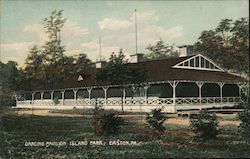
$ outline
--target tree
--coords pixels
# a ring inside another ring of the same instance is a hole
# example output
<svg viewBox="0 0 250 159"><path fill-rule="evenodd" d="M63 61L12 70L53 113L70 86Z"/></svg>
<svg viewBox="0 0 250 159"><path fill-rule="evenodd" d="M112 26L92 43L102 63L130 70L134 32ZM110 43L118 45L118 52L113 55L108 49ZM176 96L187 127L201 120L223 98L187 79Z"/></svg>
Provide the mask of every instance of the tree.
<svg viewBox="0 0 250 159"><path fill-rule="evenodd" d="M103 110L104 109L98 109L94 111L94 116L93 114L92 119L91 121L94 132L98 134L112 135L116 135L117 134L121 131L122 125L124 125L124 119L118 116L115 112Z"/></svg>
<svg viewBox="0 0 250 159"><path fill-rule="evenodd" d="M168 117L164 116L164 115L161 111L163 110L160 108L156 109L154 109L150 112L152 113L147 114L146 120L149 126L155 130L161 133L163 133L166 129L164 125L163 125L167 118Z"/></svg>
<svg viewBox="0 0 250 159"><path fill-rule="evenodd" d="M90 68L92 63L90 59L88 59L86 54L82 53L80 53L76 58L76 72L80 72L86 70Z"/></svg>
<svg viewBox="0 0 250 159"><path fill-rule="evenodd" d="M125 89L125 85L128 84L137 84L135 85L145 82L147 78L147 75L145 69L141 68L132 68L128 66L127 62L123 53L122 49L121 48L117 56L113 53L110 58L108 63L106 67L102 69L97 73L96 78L99 81L107 81L115 85L120 85L121 89ZM121 98L123 99L123 94ZM123 109L123 104L122 106L122 111Z"/></svg>
<svg viewBox="0 0 250 159"><path fill-rule="evenodd" d="M18 76L18 74L17 63L13 61L9 61L5 64L0 61L0 97L0 106L10 106L14 105L14 102L12 98L12 92L16 90L16 84Z"/></svg>
<svg viewBox="0 0 250 159"><path fill-rule="evenodd" d="M63 80L76 72L85 70L90 67L91 61L87 58L86 54L81 54L77 57L69 56L65 56L64 53L65 51L64 46L61 45L61 39L60 34L66 20L66 19L62 17L62 10L56 10L51 13L51 15L43 20L44 29L47 34L49 38L42 47L34 46L30 49L29 54L25 61L26 67L21 71L22 77L20 80L24 83L28 83L28 85L23 85L21 81L19 83L21 87L19 88L25 88L25 90L38 89L50 89L57 86L56 85L59 81Z"/></svg>
<svg viewBox="0 0 250 159"><path fill-rule="evenodd" d="M164 59L172 57L176 57L178 56L178 52L174 50L173 46L165 45L163 41L161 39L154 45L150 45L146 48L149 52L146 56L147 59L155 60L160 59Z"/></svg>
<svg viewBox="0 0 250 159"><path fill-rule="evenodd" d="M241 74L243 73L247 74L249 71L248 67L249 67L249 18L241 18L233 22L231 19L224 19L218 24L217 28L213 30L203 31L194 46L194 50L196 53L200 53L207 56L219 64L225 69L229 71L236 72Z"/></svg>
<svg viewBox="0 0 250 159"><path fill-rule="evenodd" d="M28 56L25 61L25 65L24 73L25 73L27 78L26 82L29 82L31 88L39 88L43 86L44 86L45 76L45 66L46 54L43 54L41 50L39 49L37 45L34 45L30 50Z"/></svg>
<svg viewBox="0 0 250 159"><path fill-rule="evenodd" d="M241 133L244 140L248 142L250 142L250 133L249 135L250 129L250 104L248 103L241 103L242 107L243 105L244 111L239 113L238 115L240 120L241 120L241 123L239 127Z"/></svg>
<svg viewBox="0 0 250 159"><path fill-rule="evenodd" d="M202 141L210 139L215 139L218 133L218 122L216 114L209 114L208 110L201 110L197 116L191 116L190 121L191 122L190 126L193 131L197 134L195 139L202 140Z"/></svg>

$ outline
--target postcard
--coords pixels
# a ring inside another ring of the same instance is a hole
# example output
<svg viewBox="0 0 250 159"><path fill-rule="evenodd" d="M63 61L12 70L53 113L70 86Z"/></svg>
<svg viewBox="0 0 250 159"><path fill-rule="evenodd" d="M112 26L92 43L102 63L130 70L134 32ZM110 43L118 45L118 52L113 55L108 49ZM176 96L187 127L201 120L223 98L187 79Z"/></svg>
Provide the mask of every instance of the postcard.
<svg viewBox="0 0 250 159"><path fill-rule="evenodd" d="M47 159L106 158L248 158L250 154L249 146L250 142L249 67L249 0L213 0L209 1L197 0L190 1L180 0L176 1L172 0L155 1L147 0L125 0L121 1L97 0L93 1L87 0L0 0L0 7L0 158L43 158Z"/></svg>

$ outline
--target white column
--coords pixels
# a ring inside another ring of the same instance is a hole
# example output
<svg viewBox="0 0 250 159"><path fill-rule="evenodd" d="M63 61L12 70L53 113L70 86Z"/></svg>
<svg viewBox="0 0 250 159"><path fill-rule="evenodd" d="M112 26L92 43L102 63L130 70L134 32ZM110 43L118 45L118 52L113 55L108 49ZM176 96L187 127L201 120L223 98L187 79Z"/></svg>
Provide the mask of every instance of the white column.
<svg viewBox="0 0 250 159"><path fill-rule="evenodd" d="M78 89L74 89L73 91L74 93L74 98L76 102L77 99L77 95Z"/></svg>
<svg viewBox="0 0 250 159"><path fill-rule="evenodd" d="M78 89L75 89L73 90L74 94L75 105L77 105L77 95Z"/></svg>
<svg viewBox="0 0 250 159"><path fill-rule="evenodd" d="M239 97L241 97L241 91L242 83L237 83L237 85L239 89L238 92L239 90Z"/></svg>
<svg viewBox="0 0 250 159"><path fill-rule="evenodd" d="M107 104L107 92L109 87L102 87L104 91L104 99L105 101L104 102L106 106Z"/></svg>
<svg viewBox="0 0 250 159"><path fill-rule="evenodd" d="M147 104L147 100L148 96L147 98L148 94L148 88L151 86L144 86L145 96L145 107Z"/></svg>
<svg viewBox="0 0 250 159"><path fill-rule="evenodd" d="M34 101L35 92L33 92L32 95L32 105Z"/></svg>
<svg viewBox="0 0 250 159"><path fill-rule="evenodd" d="M51 100L53 100L54 92L53 90L51 93Z"/></svg>
<svg viewBox="0 0 250 159"><path fill-rule="evenodd" d="M201 104L202 92L202 87L204 83L205 82L196 82L196 83L199 88L199 98Z"/></svg>
<svg viewBox="0 0 250 159"><path fill-rule="evenodd" d="M176 113L176 88L179 82L175 81L171 82L168 83L172 86L173 90L173 105L175 110L174 110Z"/></svg>
<svg viewBox="0 0 250 159"><path fill-rule="evenodd" d="M123 102L122 100L123 104L124 105L125 105L126 95L126 91L124 87L123 90Z"/></svg>
<svg viewBox="0 0 250 159"><path fill-rule="evenodd" d="M65 92L65 90L63 90L62 92L61 90L62 100L62 105L64 105L64 100L65 96L64 98Z"/></svg>
<svg viewBox="0 0 250 159"><path fill-rule="evenodd" d="M41 100L43 101L44 96L44 92L41 92Z"/></svg>
<svg viewBox="0 0 250 159"><path fill-rule="evenodd" d="M223 87L225 83L226 82L219 82L218 84L220 87L220 93L221 103L223 103Z"/></svg>
<svg viewBox="0 0 250 159"><path fill-rule="evenodd" d="M87 89L89 96L89 100L91 100L91 94L92 88L87 88Z"/></svg>

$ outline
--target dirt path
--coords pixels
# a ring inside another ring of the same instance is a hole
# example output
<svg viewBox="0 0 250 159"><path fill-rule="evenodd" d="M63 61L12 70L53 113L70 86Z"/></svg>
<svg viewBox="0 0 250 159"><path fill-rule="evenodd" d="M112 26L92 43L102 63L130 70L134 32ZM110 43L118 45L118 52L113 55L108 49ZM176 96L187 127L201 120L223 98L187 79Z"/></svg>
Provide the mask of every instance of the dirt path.
<svg viewBox="0 0 250 159"><path fill-rule="evenodd" d="M50 110L32 110L34 111L30 110L20 110L22 111L18 111L18 114L22 115L25 114L32 115L30 114L41 116L54 116L69 117L81 117L84 115L76 114L72 114L56 113L52 113L48 111Z"/></svg>
<svg viewBox="0 0 250 159"><path fill-rule="evenodd" d="M32 115L30 114L41 116L52 116L69 117L81 117L84 115L77 114L73 114L57 113L53 113L49 112L49 110L21 110L17 113L21 115L25 114ZM189 119L185 118L171 118L167 120L166 123L170 124L174 124L186 126L189 126L190 122ZM240 125L240 121L223 120L219 120L219 125L233 125L238 126ZM140 119L143 119L142 115L122 115L123 117L128 118L137 118L138 120L138 122L143 122L145 121Z"/></svg>

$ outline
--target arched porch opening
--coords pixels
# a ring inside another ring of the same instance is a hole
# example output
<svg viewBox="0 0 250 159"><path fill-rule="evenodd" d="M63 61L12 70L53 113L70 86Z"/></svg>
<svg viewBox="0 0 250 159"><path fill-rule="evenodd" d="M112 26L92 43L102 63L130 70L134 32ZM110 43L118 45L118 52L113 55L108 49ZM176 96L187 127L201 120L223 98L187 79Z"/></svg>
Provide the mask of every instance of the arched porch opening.
<svg viewBox="0 0 250 159"><path fill-rule="evenodd" d="M41 99L41 92L35 92L34 97L35 100L37 100Z"/></svg>
<svg viewBox="0 0 250 159"><path fill-rule="evenodd" d="M199 89L196 83L192 82L179 82L176 88L176 97L199 97Z"/></svg>
<svg viewBox="0 0 250 159"><path fill-rule="evenodd" d="M88 98L89 96L87 89L79 89L77 92L77 99L80 98L80 99L84 98Z"/></svg>
<svg viewBox="0 0 250 159"><path fill-rule="evenodd" d="M104 90L101 88L94 88L96 89L92 89L91 94L91 99L96 98L104 98L105 97Z"/></svg>
<svg viewBox="0 0 250 159"><path fill-rule="evenodd" d="M32 100L32 94L30 93L24 93L25 100Z"/></svg>
<svg viewBox="0 0 250 159"><path fill-rule="evenodd" d="M220 97L220 86L216 83L204 83L202 87L202 97Z"/></svg>
<svg viewBox="0 0 250 159"><path fill-rule="evenodd" d="M236 97L240 96L239 89L238 85L236 84L224 84L223 89L222 93L223 91L223 97Z"/></svg>
<svg viewBox="0 0 250 159"><path fill-rule="evenodd" d="M62 95L61 91L55 91L53 96L53 100L54 99L58 98L56 99L62 99Z"/></svg>
<svg viewBox="0 0 250 159"><path fill-rule="evenodd" d="M65 97L63 98L68 99L74 99L74 94L73 90L66 90L64 95Z"/></svg>
<svg viewBox="0 0 250 159"><path fill-rule="evenodd" d="M108 88L107 93L107 98L120 97L124 96L123 95L123 89L120 87L110 87L112 88Z"/></svg>
<svg viewBox="0 0 250 159"><path fill-rule="evenodd" d="M43 99L51 99L51 92L44 92L44 96Z"/></svg>
<svg viewBox="0 0 250 159"><path fill-rule="evenodd" d="M164 83L166 84L154 84L150 85L150 86L147 91L148 98L149 97L153 97L168 98L172 98L173 96L173 91L171 85L168 83Z"/></svg>

